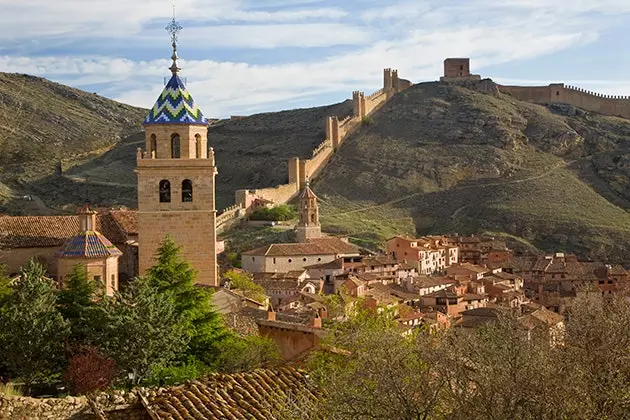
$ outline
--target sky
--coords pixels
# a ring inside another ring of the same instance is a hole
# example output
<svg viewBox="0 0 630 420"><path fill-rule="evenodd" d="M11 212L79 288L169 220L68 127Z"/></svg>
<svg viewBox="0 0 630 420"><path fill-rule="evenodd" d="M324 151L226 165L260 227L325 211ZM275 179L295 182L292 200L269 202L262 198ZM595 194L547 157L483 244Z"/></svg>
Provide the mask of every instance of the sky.
<svg viewBox="0 0 630 420"><path fill-rule="evenodd" d="M179 37L180 74L204 114L211 118L331 104L350 98L354 89L371 93L381 88L383 67L397 68L401 77L416 83L440 78L444 57L471 57L471 71L504 84L537 85L562 82L605 94L630 95L630 55L623 50L630 44L630 0L176 0L176 16L184 28ZM169 36L164 28L173 17L172 0L0 0L0 71L32 74L137 106L150 108L162 89L169 72L171 49Z"/></svg>

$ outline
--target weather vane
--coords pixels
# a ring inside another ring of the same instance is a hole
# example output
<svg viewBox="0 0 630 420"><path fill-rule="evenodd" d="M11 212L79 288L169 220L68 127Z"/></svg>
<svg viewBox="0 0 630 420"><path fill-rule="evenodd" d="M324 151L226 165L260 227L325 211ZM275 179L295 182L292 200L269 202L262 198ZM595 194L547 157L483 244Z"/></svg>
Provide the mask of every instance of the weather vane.
<svg viewBox="0 0 630 420"><path fill-rule="evenodd" d="M171 35L171 40L173 49L173 53L172 57L173 63L170 69L175 76L180 69L177 66L177 43L179 34L183 28L176 19L175 10L175 1L173 1L173 16L172 20L166 27L167 32Z"/></svg>

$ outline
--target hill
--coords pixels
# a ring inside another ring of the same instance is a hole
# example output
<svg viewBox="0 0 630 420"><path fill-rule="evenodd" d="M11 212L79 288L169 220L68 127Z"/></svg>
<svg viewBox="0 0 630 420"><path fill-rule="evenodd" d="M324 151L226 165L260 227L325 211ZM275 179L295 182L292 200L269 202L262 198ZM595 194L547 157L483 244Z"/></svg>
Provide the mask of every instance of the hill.
<svg viewBox="0 0 630 420"><path fill-rule="evenodd" d="M0 168L0 211L25 212L39 209L18 198L22 195L32 193L31 185L54 173L62 166L71 166L96 154L102 153L120 142L128 135L141 130L140 124L147 111L110 100L95 94L75 89L40 78L27 75L0 73Z"/></svg>
<svg viewBox="0 0 630 420"><path fill-rule="evenodd" d="M630 121L587 113L568 106L554 106L547 108L518 101L507 95L481 93L461 87L424 83L413 86L387 103L356 133L347 139L316 182L315 191L321 196L324 229L349 234L360 240L377 242L397 232L420 234L456 232L463 233L485 232L506 236L525 246L548 250L563 249L576 252L586 258L601 258L622 261L630 244L630 196L628 188L629 170L623 164L630 156Z"/></svg>

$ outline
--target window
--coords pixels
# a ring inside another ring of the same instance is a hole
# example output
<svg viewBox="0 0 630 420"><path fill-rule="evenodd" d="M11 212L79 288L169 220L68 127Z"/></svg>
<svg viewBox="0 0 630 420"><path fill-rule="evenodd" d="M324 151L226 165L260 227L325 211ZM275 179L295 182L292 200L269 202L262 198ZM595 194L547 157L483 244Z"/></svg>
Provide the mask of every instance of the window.
<svg viewBox="0 0 630 420"><path fill-rule="evenodd" d="M307 260L307 258L303 258L303 262L306 262Z"/></svg>
<svg viewBox="0 0 630 420"><path fill-rule="evenodd" d="M150 153L152 158L157 158L157 142L156 135L154 134L152 134L150 138Z"/></svg>
<svg viewBox="0 0 630 420"><path fill-rule="evenodd" d="M112 274L111 277L111 286L114 290L116 287L116 283L115 274Z"/></svg>
<svg viewBox="0 0 630 420"><path fill-rule="evenodd" d="M252 261L255 261L255 257L252 257Z"/></svg>
<svg viewBox="0 0 630 420"><path fill-rule="evenodd" d="M276 264L276 259L274 256L273 260L273 264Z"/></svg>
<svg viewBox="0 0 630 420"><path fill-rule="evenodd" d="M288 263L291 263L292 261L292 259L288 259Z"/></svg>
<svg viewBox="0 0 630 420"><path fill-rule="evenodd" d="M95 275L94 277L94 281L98 283L100 283L102 278L100 275Z"/></svg>
<svg viewBox="0 0 630 420"><path fill-rule="evenodd" d="M603 284L606 282L603 280L599 280L599 284Z"/></svg>
<svg viewBox="0 0 630 420"><path fill-rule="evenodd" d="M192 202L193 200L193 190L192 181L187 179L182 182L182 202Z"/></svg>
<svg viewBox="0 0 630 420"><path fill-rule="evenodd" d="M195 155L197 159L201 158L201 136L198 134L196 134L195 137L195 150L196 154Z"/></svg>
<svg viewBox="0 0 630 420"><path fill-rule="evenodd" d="M167 180L162 180L159 184L159 201L162 203L167 203L171 202L171 193L170 182Z"/></svg>
<svg viewBox="0 0 630 420"><path fill-rule="evenodd" d="M173 133L171 137L171 157L174 158L180 158L180 137L177 133Z"/></svg>
<svg viewBox="0 0 630 420"><path fill-rule="evenodd" d="M557 90L556 95L559 96L560 94L559 90L558 92Z"/></svg>
<svg viewBox="0 0 630 420"><path fill-rule="evenodd" d="M317 261L320 262L321 262L321 258L318 258Z"/></svg>

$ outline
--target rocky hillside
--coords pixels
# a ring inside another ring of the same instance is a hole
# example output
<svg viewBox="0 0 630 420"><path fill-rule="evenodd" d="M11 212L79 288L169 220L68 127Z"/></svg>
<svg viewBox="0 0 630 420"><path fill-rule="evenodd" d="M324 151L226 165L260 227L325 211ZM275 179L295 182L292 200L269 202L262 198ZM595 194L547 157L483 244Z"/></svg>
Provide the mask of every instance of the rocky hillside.
<svg viewBox="0 0 630 420"><path fill-rule="evenodd" d="M0 174L0 206L6 211L28 210L28 206L15 198L25 193L31 193L30 185L53 173L60 164L69 166L96 153L101 153L117 144L128 135L141 129L140 124L147 111L116 102L96 95L28 75L0 73L0 166L3 170Z"/></svg>
<svg viewBox="0 0 630 420"><path fill-rule="evenodd" d="M397 232L416 234L457 232L462 233L487 232L508 237L526 247L575 251L585 258L603 258L609 255L613 261L625 260L630 242L630 192L629 188L630 166L624 163L630 161L630 121L586 113L568 106L545 107L524 103L502 94L486 94L463 88L432 83L423 83L412 87L389 102L370 119L358 133L347 139L315 185L322 199L325 226L330 230L347 233L368 242L377 242Z"/></svg>

